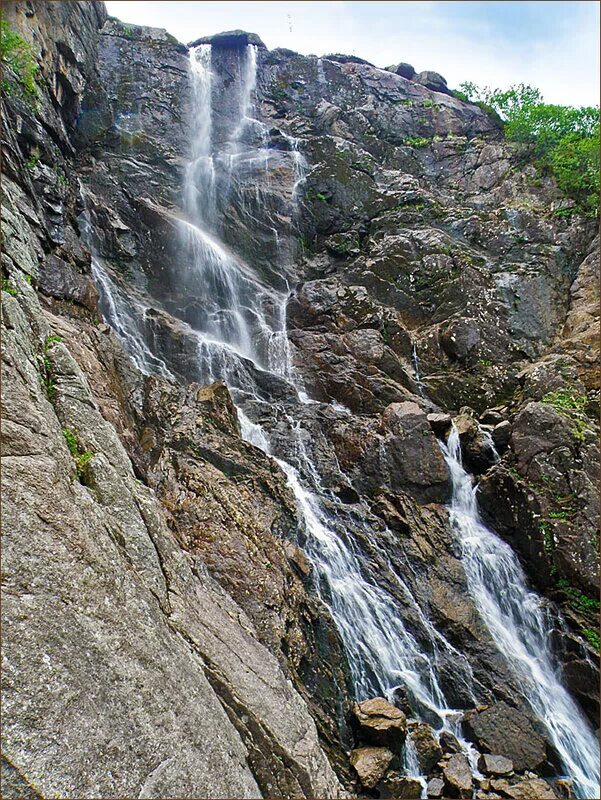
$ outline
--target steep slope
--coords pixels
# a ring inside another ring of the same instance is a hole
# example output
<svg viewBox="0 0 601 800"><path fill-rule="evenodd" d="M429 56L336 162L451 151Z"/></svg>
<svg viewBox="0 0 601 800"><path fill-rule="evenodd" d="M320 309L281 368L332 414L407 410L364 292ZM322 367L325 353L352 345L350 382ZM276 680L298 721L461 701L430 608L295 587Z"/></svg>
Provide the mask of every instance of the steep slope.
<svg viewBox="0 0 601 800"><path fill-rule="evenodd" d="M558 770L555 745L475 599L448 510L452 484L436 435L444 440L454 418L467 468L481 477L479 499L486 520L516 551L532 585L545 595L552 658L562 665L562 679L594 725L599 721L594 640L597 587L598 343L598 242L592 221L555 214L564 201L550 179L540 176L479 107L461 102L421 75L411 79L341 55L321 59L265 48L256 36L239 32L201 42L196 60L166 32L108 20L101 4L16 4L9 20L35 47L41 66L41 95L34 106L15 86L3 113L3 489L6 663L4 796L307 796L336 796L342 790L323 751L346 784L360 789L346 753L363 735L349 718L350 701L385 692L409 715L418 773L439 780L441 749L426 724L458 732L462 712L484 704L515 741L538 743L523 767L549 776ZM216 347L213 318L225 343L232 306L218 282L224 274L252 333L244 356ZM462 729L482 750L488 748L473 717ZM352 542L348 551L323 560L335 541ZM376 607L384 611L379 629L371 615Z"/></svg>
<svg viewBox="0 0 601 800"><path fill-rule="evenodd" d="M2 216L4 249L2 415L3 437L3 712L3 796L127 797L336 796L341 789L317 740L315 725L306 706L240 606L213 581L200 559L186 555L177 542L177 528L153 492L135 476L133 464L120 439L133 438L127 412L144 414L145 432L150 433L149 402L155 392L160 415L176 385L145 380L128 362L115 338L97 325L96 296L89 274L89 254L79 239L77 178L70 141L70 123L55 88L66 85L61 53L78 51L75 30L88 26L89 63L94 64L95 27L104 21L102 8L87 4L37 5L33 17L38 38L56 48L42 56L46 83L36 110L14 95L6 101ZM188 433L210 460L211 441L221 455L237 424L230 407L215 394L190 387L187 402L192 421ZM255 464L258 484L271 481L282 505L290 504L269 465L259 466L253 451L235 438ZM298 584L281 543L271 557L292 584ZM297 603L306 603L307 628L318 613L302 588L296 588ZM25 162L34 146L40 158L28 167ZM82 59L78 63L81 83L88 77ZM186 405L179 397L175 402L180 416ZM236 497L230 497L230 513L235 516ZM78 83L71 73L72 99ZM298 614L290 625L302 624Z"/></svg>

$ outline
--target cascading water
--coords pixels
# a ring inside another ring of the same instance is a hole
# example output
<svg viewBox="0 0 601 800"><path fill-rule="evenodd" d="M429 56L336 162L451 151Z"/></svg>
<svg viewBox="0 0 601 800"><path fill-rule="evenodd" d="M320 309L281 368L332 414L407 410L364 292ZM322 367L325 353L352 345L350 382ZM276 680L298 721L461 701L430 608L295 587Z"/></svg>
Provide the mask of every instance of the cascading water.
<svg viewBox="0 0 601 800"><path fill-rule="evenodd" d="M453 487L451 521L462 547L462 560L471 593L482 617L499 649L508 660L513 671L519 678L523 693L538 718L543 722L568 774L573 778L578 798L599 797L599 745L591 727L558 679L548 645L551 625L546 616L539 597L528 589L525 576L513 550L482 523L477 509L476 491L469 476L462 467L460 442L457 429L453 427L446 445L441 445L451 476Z"/></svg>
<svg viewBox="0 0 601 800"><path fill-rule="evenodd" d="M216 152L210 139L212 127L206 105L194 110L198 120L191 161L186 172L185 191L187 222L183 223L187 246L193 249L192 265L205 285L204 302L211 312L203 322L201 356L207 360L206 377L224 379L232 389L246 438L270 453L269 436L249 420L244 410L244 399L261 393L249 380L239 381L240 373L228 367L221 354L225 351L233 360L243 356L259 368L266 369L295 382L287 342L285 324L287 293L278 294L261 284L258 276L240 259L225 252L222 244L213 239L221 221L213 215L225 198L217 197L211 208L195 199L201 196L216 184L233 191L241 164L260 163L264 157L262 146L255 149L244 144L244 125L261 126L257 120L250 120L251 98L255 83L256 52L248 46L240 71L239 119L231 119L231 135L223 136L227 153ZM431 714L432 720L442 726L456 714L446 701L429 654L423 653L411 633L406 629L394 598L381 589L362 563L359 548L343 527L344 509L339 502L340 519L320 502L319 496L325 494L317 472L303 444L301 427L294 419L294 404L285 411L291 422L291 435L295 437L296 467L278 458L293 490L307 531L307 551L317 569L320 593L330 607L345 643L358 697L386 692L391 697L396 686L403 686L417 705ZM190 53L194 103L207 103L211 96L210 47L203 46ZM304 178L303 160L296 139L289 137L288 157L292 160L290 202L295 203L298 188ZM265 298L269 292L277 313L267 314ZM294 386L297 404L312 402ZM266 340L273 345L266 352L262 342ZM296 209L290 209L290 217L293 221ZM327 497L330 508L336 499ZM281 265L284 273L290 265Z"/></svg>
<svg viewBox="0 0 601 800"><path fill-rule="evenodd" d="M317 588L337 624L347 655L358 699L382 693L394 701L396 688L401 688L415 711L439 730L446 729L458 735L461 710L455 709L445 696L440 665L443 656L453 663L466 705L476 705L470 664L431 623L380 544L390 532L370 529L369 514L358 515L325 487L303 441L302 410L313 402L295 380L286 332L286 309L289 286L294 282L293 259L286 256L285 242L293 238L298 199L306 171L298 139L281 132L287 147L274 151L265 146L269 130L253 116L253 95L256 84L257 51L252 45L235 54L235 63L228 63L228 73L238 77L225 96L221 90L218 112L213 102L215 76L211 46L203 45L190 51L192 125L190 161L186 168L183 191L184 218L179 221L184 259L177 278L190 301L185 319L197 340L200 374L206 382L223 378L236 401L243 437L278 460L294 493L306 535L305 548L314 565ZM569 773L584 787L592 786L592 750L585 722L555 678L549 658L537 670L524 643L524 658L511 651L510 664L520 679L528 674L532 708L546 722ZM509 612L485 586L492 581L496 587L508 574L507 559L476 559L471 533L476 524L502 548L502 544L477 521L476 501L463 494L463 473L453 438L445 452L455 485L453 519L464 547L464 562L474 599L504 654L510 652L497 627ZM117 293L108 317L134 358L147 370L162 371L161 362L152 363L126 333L143 334L138 308L120 300L118 290L101 270L97 276L107 297ZM252 259L244 259L225 222L234 212L272 238L274 270L259 269ZM268 431L250 419L253 401L269 405L271 415L286 419L290 439L283 454ZM269 181L271 159L277 159L278 174L290 175L284 207L275 211L267 207L268 192L260 187ZM539 615L530 623L543 641L545 628L541 610L532 609ZM369 541L380 565L376 568L365 555L360 540ZM415 754L408 746L405 767L409 775L417 772ZM514 557L511 578L529 598ZM521 628L514 623L516 645L530 629L525 619ZM395 596L382 587L382 568L397 591ZM545 692L556 694L556 705L543 704ZM547 715L562 711L556 722L548 722ZM280 389L270 395L269 380ZM126 325L119 321L119 315L131 316ZM282 228L282 219L289 219L289 230ZM472 764L475 754L465 745ZM534 632L524 640L534 644Z"/></svg>

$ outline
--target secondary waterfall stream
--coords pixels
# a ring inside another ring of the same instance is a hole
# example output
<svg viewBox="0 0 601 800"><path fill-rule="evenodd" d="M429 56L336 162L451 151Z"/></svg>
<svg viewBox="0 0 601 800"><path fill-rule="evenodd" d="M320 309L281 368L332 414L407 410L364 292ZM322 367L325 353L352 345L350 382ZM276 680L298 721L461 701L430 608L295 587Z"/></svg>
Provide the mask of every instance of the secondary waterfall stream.
<svg viewBox="0 0 601 800"><path fill-rule="evenodd" d="M185 172L183 191L184 217L178 222L184 258L181 279L194 298L194 316L187 320L197 342L197 356L203 381L225 380L236 403L244 437L278 460L294 493L306 536L305 549L314 566L317 590L330 609L343 640L358 699L383 693L393 701L399 686L436 730L446 729L458 735L461 711L446 698L438 655L451 657L467 698L477 705L469 663L432 624L381 547L379 555L412 615L412 627L406 624L403 606L382 585L352 529L367 526L366 517L349 522L353 511L326 488L304 442L301 410L311 401L294 375L286 331L286 308L290 288L295 281L294 260L282 244L282 237L293 240L298 197L304 178L304 162L297 138L286 135L286 147L277 151L267 146L269 131L255 116L253 107L257 70L257 53L254 45L236 53L235 77L227 103L216 112L212 46L202 45L190 51L192 126L191 156ZM490 633L523 687L524 695L545 727L581 797L598 796L597 749L592 730L559 681L546 644L550 628L537 597L527 589L525 578L511 549L481 524L469 475L462 469L458 437L454 431L443 449L453 482L451 521L460 544L469 590ZM261 180L268 180L273 161L288 178L285 209L263 209L262 230L272 231L274 259L272 272L257 269L251 259L244 258L223 227L233 196L249 218L262 205ZM97 259L94 273L102 293L103 311L142 370L170 375L168 366L144 339L144 306L127 300ZM288 424L290 442L283 455L268 431L252 419L253 402L268 403ZM264 376L275 382L279 393L271 394ZM409 747L406 770L412 772L413 755ZM288 219L289 231L282 229L283 218Z"/></svg>

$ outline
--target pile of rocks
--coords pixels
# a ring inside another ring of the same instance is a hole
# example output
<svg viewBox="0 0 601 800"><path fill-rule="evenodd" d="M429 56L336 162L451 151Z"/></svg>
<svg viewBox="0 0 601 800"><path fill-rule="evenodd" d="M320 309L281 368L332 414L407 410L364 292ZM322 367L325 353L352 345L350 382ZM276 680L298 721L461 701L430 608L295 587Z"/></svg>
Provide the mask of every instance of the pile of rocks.
<svg viewBox="0 0 601 800"><path fill-rule="evenodd" d="M466 713L462 722L463 733L480 753L476 765L470 762L459 740L447 730L437 736L427 723L408 720L402 711L380 696L353 705L352 722L358 745L350 754L350 762L358 778L360 795L391 797L409 800L421 798L425 790L426 797L435 800L446 798L475 798L479 800L552 800L572 797L570 781L556 780L552 784L535 773L548 763L548 745L524 714L502 702L491 706L481 706ZM402 774L401 754L408 739L411 743L423 777L409 777Z"/></svg>

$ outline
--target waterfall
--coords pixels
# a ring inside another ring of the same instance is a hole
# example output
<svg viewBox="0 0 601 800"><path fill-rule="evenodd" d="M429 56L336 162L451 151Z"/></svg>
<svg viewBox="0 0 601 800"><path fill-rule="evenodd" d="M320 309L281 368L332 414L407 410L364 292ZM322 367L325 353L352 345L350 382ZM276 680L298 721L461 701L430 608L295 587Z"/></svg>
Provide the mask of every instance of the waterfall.
<svg viewBox="0 0 601 800"><path fill-rule="evenodd" d="M446 445L440 444L452 478L451 523L462 547L462 560L472 597L495 642L518 678L524 695L538 718L543 722L568 774L573 778L578 797L591 798L599 796L599 748L597 739L589 724L558 679L548 644L551 628L539 597L528 589L525 576L512 549L482 523L477 509L476 492L470 477L462 467L460 442L457 429L453 427Z"/></svg>
<svg viewBox="0 0 601 800"><path fill-rule="evenodd" d="M199 372L205 382L224 379L234 399L244 438L278 460L295 497L306 540L303 545L313 565L317 591L331 612L345 648L357 699L382 694L395 701L401 689L416 715L429 721L436 730L449 730L460 738L461 710L449 703L442 685L442 661L452 661L467 706L477 704L470 664L433 626L388 556L382 542L394 540L390 532L376 528L369 513L358 514L323 485L322 478L306 447L302 411L312 402L293 370L286 328L286 309L290 287L297 279L287 243L294 239L299 197L307 172L299 139L281 132L288 148L276 151L265 147L269 131L254 115L258 53L252 45L235 54L237 65L228 64L228 74L238 81L225 92L216 88L215 54L209 44L190 50L191 115L190 160L185 169L182 196L184 216L178 223L181 247L177 278L179 288L189 302L186 320L197 343ZM534 596L529 595L513 554L478 522L475 502L452 438L445 452L455 487L452 520L464 547L464 562L474 600L516 674L528 685L533 710L546 722L570 773L582 786L591 787L592 751L587 725L553 674L550 658L537 667L525 644L543 643L546 627ZM139 321L140 309L119 301L120 291L97 273L106 298L116 297L107 317L138 364L142 361L139 350L151 345L131 341L139 335L144 340L145 327ZM234 206L243 236L252 237L258 228L274 248L272 272L240 254L241 246L226 225ZM272 434L252 419L253 403L261 400L273 418L285 419L290 434L284 454ZM282 208L273 210L264 204L272 161L277 159L278 179L288 173L290 186L280 187ZM484 541L492 540L504 557L477 559L474 533ZM523 617L519 630L505 605L520 586ZM524 640L523 652L505 647L504 613L516 632L512 647ZM407 747L405 769L410 775L418 772L414 751ZM264 387L271 381L289 392L285 401ZM379 563L367 557L361 542L368 542ZM160 362L145 361L142 367L160 372ZM547 721L547 714L561 710L561 719ZM395 594L382 586L382 569ZM466 754L474 764L474 751L463 741ZM418 354L414 351L417 380L420 384ZM524 612L528 608L537 617L529 622Z"/></svg>

